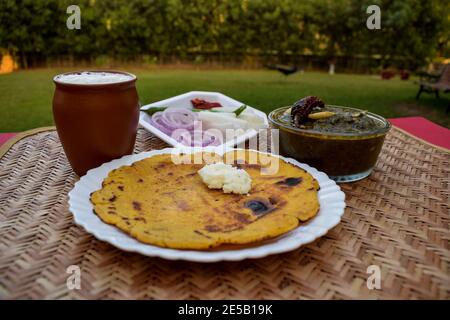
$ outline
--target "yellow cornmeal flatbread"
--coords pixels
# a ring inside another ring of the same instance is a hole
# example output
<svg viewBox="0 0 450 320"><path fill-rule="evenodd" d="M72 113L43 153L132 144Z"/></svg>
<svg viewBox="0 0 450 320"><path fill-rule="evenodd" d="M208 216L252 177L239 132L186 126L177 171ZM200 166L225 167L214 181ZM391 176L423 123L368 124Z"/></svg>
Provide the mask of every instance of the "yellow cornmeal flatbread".
<svg viewBox="0 0 450 320"><path fill-rule="evenodd" d="M164 247L184 249L207 249L226 244L249 244L278 236L297 227L301 221L305 221L317 214L319 207L317 192L319 188L317 181L304 170L280 159L278 172L263 176L260 172L271 168L267 161L279 159L269 155L262 159L255 151L234 151L221 157L216 154L213 162L222 161L233 164L247 171L252 179L252 188L249 195L224 194L222 190L209 189L202 181L197 172L206 164L174 164L170 154L157 155L111 171L103 183L101 189L92 193L91 198L95 212L104 222L114 225L142 242ZM248 162L256 154L257 162Z"/></svg>

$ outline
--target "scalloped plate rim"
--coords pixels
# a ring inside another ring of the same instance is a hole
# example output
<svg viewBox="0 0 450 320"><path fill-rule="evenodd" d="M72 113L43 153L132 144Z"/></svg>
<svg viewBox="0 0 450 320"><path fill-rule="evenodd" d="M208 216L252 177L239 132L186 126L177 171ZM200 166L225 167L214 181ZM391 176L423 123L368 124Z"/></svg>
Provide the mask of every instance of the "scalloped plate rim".
<svg viewBox="0 0 450 320"><path fill-rule="evenodd" d="M111 170L159 154L171 153L175 151L180 152L187 152L187 149L166 148L164 149L148 151L122 157L103 164L96 168L90 170L76 182L72 190L68 193L69 199L69 210L73 215L75 223L97 238L125 251L138 253L152 257L158 257L170 260L182 260L198 262L236 261L247 259L261 258L269 255L292 251L323 236L340 222L345 209L345 195L339 186L324 173L306 164L301 163L294 159L272 154L287 162L304 169L317 179L321 188L318 193L320 208L319 213L310 220L291 231L259 246L234 250L210 251L183 250L160 247L140 242L112 225L106 224L92 211L93 207L87 195L98 189L94 184L99 185ZM237 148L208 147L206 148L190 148L192 153L201 150L208 151L214 151L221 154ZM320 225L316 226L314 222L329 217L335 219L324 226Z"/></svg>

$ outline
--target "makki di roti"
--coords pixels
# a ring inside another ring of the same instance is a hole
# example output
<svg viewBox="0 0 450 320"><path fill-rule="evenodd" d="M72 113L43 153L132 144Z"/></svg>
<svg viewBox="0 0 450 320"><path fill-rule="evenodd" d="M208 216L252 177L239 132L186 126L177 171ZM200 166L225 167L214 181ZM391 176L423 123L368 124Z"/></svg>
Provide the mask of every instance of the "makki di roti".
<svg viewBox="0 0 450 320"><path fill-rule="evenodd" d="M306 171L280 159L278 171L274 174L266 175L260 173L268 166L267 160L271 155L241 150L228 152L222 157L215 153L213 162L224 161L246 170L252 179L252 187L249 195L225 194L222 190L210 189L203 183L198 172L206 163L198 164L174 164L170 154L156 155L134 163L111 171L103 183L101 189L91 193L91 199L95 213L105 222L113 225L142 242L168 248L204 250L226 244L248 244L276 237L297 227L299 223L307 220L316 215L319 209L318 193L319 187L318 182ZM256 154L257 162L248 161Z"/></svg>

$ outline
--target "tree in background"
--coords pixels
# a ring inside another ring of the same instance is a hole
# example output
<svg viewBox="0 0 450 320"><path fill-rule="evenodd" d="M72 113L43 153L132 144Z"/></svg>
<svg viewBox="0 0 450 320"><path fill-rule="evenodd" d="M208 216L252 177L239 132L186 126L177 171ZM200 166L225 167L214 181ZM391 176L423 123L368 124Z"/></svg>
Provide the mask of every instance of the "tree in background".
<svg viewBox="0 0 450 320"><path fill-rule="evenodd" d="M47 53L48 47L49 39L54 39L57 33L53 22L54 16L58 6L56 1L48 0L42 0L38 1L30 0L23 0L19 2L12 0L5 0L0 2L0 46L18 56L21 66L25 68L28 66L29 60L32 56L36 57Z"/></svg>
<svg viewBox="0 0 450 320"><path fill-rule="evenodd" d="M163 61L167 58L174 57L181 59L194 56L201 62L203 55L214 54L221 60L224 56L274 58L295 63L307 54L321 57L322 61L335 61L337 57L379 57L384 65L395 64L399 67L418 68L437 54L448 54L449 7L446 0L303 0L126 0L77 0L82 12L81 30L68 30L65 26L67 8L74 1L66 0L1 0L0 5L0 48L12 53L24 68L57 59L94 61L102 57L132 61L147 56ZM382 30L368 30L366 26L366 7L371 4L380 5L382 16Z"/></svg>
<svg viewBox="0 0 450 320"><path fill-rule="evenodd" d="M358 42L362 47L364 53L371 55L380 55L384 67L388 67L395 58L399 60L397 67L414 69L429 61L431 57L435 55L438 48L438 40L444 33L448 33L448 21L450 12L447 0L435 0L431 1L413 0L394 1L388 0L365 0L363 6L373 3L378 4L382 11L382 26L381 30L374 32L366 29L361 31L357 36Z"/></svg>

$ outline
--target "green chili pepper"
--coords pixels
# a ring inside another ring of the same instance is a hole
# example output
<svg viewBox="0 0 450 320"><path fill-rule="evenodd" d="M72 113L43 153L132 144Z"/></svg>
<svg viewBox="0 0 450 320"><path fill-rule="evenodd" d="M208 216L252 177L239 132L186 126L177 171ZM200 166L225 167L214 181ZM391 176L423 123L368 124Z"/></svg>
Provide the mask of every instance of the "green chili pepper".
<svg viewBox="0 0 450 320"><path fill-rule="evenodd" d="M237 114L235 115L238 116L248 107L246 105L242 105L242 106L233 111L233 113Z"/></svg>

